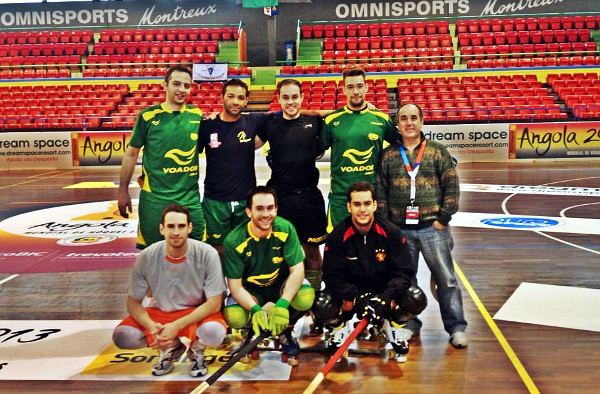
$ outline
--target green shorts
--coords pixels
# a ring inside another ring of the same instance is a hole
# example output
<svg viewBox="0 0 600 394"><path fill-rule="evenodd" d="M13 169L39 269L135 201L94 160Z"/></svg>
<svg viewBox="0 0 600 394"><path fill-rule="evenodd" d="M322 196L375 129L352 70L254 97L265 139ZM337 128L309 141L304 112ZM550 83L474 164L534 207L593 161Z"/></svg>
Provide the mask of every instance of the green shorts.
<svg viewBox="0 0 600 394"><path fill-rule="evenodd" d="M164 239L163 235L160 233L159 226L163 209L172 202L146 198L142 192L139 199L138 214L139 221L138 224L138 233L136 243L137 249L143 249L153 243L160 241ZM185 204L189 210L193 228L189 238L203 240L205 236L205 222L202 207L199 201L195 204Z"/></svg>
<svg viewBox="0 0 600 394"><path fill-rule="evenodd" d="M207 235L206 242L213 245L222 245L225 237L234 228L248 219L245 210L246 201L238 201L226 202L214 200L205 197L201 204L206 222L206 233Z"/></svg>
<svg viewBox="0 0 600 394"><path fill-rule="evenodd" d="M347 208L347 198L345 195L341 198L329 194L328 198L329 202L327 216L327 233L331 232L335 226L345 219L346 217L350 215Z"/></svg>

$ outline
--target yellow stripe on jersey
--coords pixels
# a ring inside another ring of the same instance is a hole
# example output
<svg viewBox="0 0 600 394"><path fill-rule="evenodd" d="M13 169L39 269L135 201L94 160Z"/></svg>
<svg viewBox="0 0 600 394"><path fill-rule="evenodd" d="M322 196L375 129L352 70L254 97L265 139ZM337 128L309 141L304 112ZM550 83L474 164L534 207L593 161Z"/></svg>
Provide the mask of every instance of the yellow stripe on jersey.
<svg viewBox="0 0 600 394"><path fill-rule="evenodd" d="M248 282L261 287L266 287L272 285L278 277L279 269L277 269L272 273L253 276L248 277L247 280Z"/></svg>
<svg viewBox="0 0 600 394"><path fill-rule="evenodd" d="M289 236L289 234L284 232L272 232L273 236L278 239L282 241L282 242L286 242Z"/></svg>
<svg viewBox="0 0 600 394"><path fill-rule="evenodd" d="M327 125L328 124L332 121L338 117L347 113L346 108L347 107L344 107L344 111L337 112L329 115L325 117L324 121Z"/></svg>
<svg viewBox="0 0 600 394"><path fill-rule="evenodd" d="M247 247L250 240L254 238L252 237L248 237L248 238L234 249L240 254L244 253L243 252L246 248Z"/></svg>
<svg viewBox="0 0 600 394"><path fill-rule="evenodd" d="M157 109L150 111L148 111L142 114L142 119L143 117L144 121L148 121L152 119L157 115L161 113L168 112L161 108L157 108Z"/></svg>

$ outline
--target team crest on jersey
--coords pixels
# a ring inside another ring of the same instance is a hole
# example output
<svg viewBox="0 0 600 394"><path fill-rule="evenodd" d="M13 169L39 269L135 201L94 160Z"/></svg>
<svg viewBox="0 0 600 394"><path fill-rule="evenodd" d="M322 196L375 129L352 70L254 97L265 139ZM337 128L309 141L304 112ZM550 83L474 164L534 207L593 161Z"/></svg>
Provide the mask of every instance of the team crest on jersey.
<svg viewBox="0 0 600 394"><path fill-rule="evenodd" d="M375 257L377 261L382 262L385 260L386 256L385 250L383 249L376 249L375 252Z"/></svg>
<svg viewBox="0 0 600 394"><path fill-rule="evenodd" d="M212 148L218 148L221 144L221 143L218 139L218 133L211 133L209 139L210 137L209 147Z"/></svg>
<svg viewBox="0 0 600 394"><path fill-rule="evenodd" d="M160 120L155 120L157 121L152 121L151 123L156 126L158 126L160 122Z"/></svg>
<svg viewBox="0 0 600 394"><path fill-rule="evenodd" d="M247 137L247 135L245 131L240 131L237 135L238 138L240 143L244 143L252 141L251 140L251 139Z"/></svg>
<svg viewBox="0 0 600 394"><path fill-rule="evenodd" d="M273 264L281 264L283 261L284 260L283 257L274 256L272 260Z"/></svg>
<svg viewBox="0 0 600 394"><path fill-rule="evenodd" d="M334 122L333 123L334 126L337 126L341 123L338 121Z"/></svg>
<svg viewBox="0 0 600 394"><path fill-rule="evenodd" d="M368 136L369 140L376 141L380 138L379 137L377 134L373 133L369 133Z"/></svg>

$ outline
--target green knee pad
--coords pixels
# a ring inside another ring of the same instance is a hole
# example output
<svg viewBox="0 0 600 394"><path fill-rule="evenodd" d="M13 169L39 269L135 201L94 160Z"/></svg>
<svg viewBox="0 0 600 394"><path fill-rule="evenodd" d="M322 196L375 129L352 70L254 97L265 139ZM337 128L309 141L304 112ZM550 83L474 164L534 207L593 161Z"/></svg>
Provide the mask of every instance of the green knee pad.
<svg viewBox="0 0 600 394"><path fill-rule="evenodd" d="M227 323L231 328L238 329L245 327L250 319L250 312L245 309L238 304L226 306L223 310L224 317Z"/></svg>
<svg viewBox="0 0 600 394"><path fill-rule="evenodd" d="M296 295L293 299L290 304L291 307L298 311L305 311L311 308L315 298L315 290L309 285L303 284Z"/></svg>

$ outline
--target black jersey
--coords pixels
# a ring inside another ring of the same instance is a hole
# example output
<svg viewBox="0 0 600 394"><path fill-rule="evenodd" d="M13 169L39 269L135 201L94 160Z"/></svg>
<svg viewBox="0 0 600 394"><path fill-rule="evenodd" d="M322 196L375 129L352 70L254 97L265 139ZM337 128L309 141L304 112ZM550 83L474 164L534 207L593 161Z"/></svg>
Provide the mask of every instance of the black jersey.
<svg viewBox="0 0 600 394"><path fill-rule="evenodd" d="M249 191L256 186L256 179L254 165L255 150L254 139L258 129L262 129L266 114L261 113L244 114L235 122L223 122L220 117L203 121L200 128L199 141L200 152L206 150L206 172L204 192L204 196L213 200L222 201L236 201L245 200Z"/></svg>
<svg viewBox="0 0 600 394"><path fill-rule="evenodd" d="M302 115L298 118L289 120L284 118L281 113L269 114L263 129L258 135L261 140L269 142L270 150L272 174L268 184L281 194L313 188L317 186L319 179L319 172L315 164L316 157L322 153L317 140L322 126L321 117Z"/></svg>

